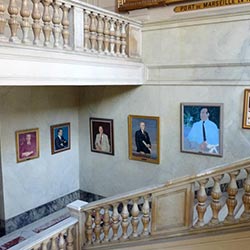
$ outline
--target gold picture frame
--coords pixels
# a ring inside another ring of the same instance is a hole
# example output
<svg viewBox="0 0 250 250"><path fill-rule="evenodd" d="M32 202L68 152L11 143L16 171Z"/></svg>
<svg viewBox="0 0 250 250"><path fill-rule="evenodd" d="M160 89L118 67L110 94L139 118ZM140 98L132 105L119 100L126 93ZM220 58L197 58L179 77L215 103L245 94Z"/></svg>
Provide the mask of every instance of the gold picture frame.
<svg viewBox="0 0 250 250"><path fill-rule="evenodd" d="M39 128L36 128L32 129L20 130L15 132L16 142L16 155L17 163L37 158L39 158L39 153L40 155L39 148Z"/></svg>
<svg viewBox="0 0 250 250"><path fill-rule="evenodd" d="M152 116L132 115L128 115L128 132L129 154L129 159L151 163L160 164L160 117Z"/></svg>
<svg viewBox="0 0 250 250"><path fill-rule="evenodd" d="M244 92L244 96L243 111L243 115L242 128L246 129L250 129L250 89L245 89Z"/></svg>
<svg viewBox="0 0 250 250"><path fill-rule="evenodd" d="M51 154L54 154L62 152L68 150L70 150L71 146L71 134L70 123L61 123L63 124L58 124L50 126L51 142Z"/></svg>

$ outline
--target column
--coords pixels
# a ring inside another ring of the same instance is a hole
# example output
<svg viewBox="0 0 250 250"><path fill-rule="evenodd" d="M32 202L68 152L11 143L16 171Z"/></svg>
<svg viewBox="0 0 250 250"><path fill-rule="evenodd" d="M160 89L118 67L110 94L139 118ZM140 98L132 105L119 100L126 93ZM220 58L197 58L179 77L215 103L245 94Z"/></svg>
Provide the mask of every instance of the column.
<svg viewBox="0 0 250 250"><path fill-rule="evenodd" d="M52 1L53 0L42 0L42 5L43 3L44 9L42 19L44 23L43 29L44 37L44 46L47 47L50 45L50 39L52 30L51 25L51 18L49 10L49 6L51 5Z"/></svg>
<svg viewBox="0 0 250 250"><path fill-rule="evenodd" d="M53 30L54 42L54 46L55 48L59 48L60 46L59 41L61 33L61 29L60 26L61 20L59 12L60 7L61 3L56 0L54 0L53 5L53 16L52 20L53 24Z"/></svg>
<svg viewBox="0 0 250 250"><path fill-rule="evenodd" d="M40 25L41 14L39 8L39 6L40 0L32 0L33 5L32 16L33 21L32 28L34 37L33 44L35 45L39 45L40 43L41 23Z"/></svg>
<svg viewBox="0 0 250 250"><path fill-rule="evenodd" d="M23 35L22 39L22 43L29 43L28 36L29 29L30 27L29 18L31 13L30 12L28 4L28 0L22 0L21 10L20 13L22 17L22 19L21 26Z"/></svg>
<svg viewBox="0 0 250 250"><path fill-rule="evenodd" d="M9 0L8 12L10 16L8 23L10 28L11 34L9 41L15 43L19 43L19 40L17 36L17 32L19 25L18 20L17 22L18 9L17 5L16 0Z"/></svg>

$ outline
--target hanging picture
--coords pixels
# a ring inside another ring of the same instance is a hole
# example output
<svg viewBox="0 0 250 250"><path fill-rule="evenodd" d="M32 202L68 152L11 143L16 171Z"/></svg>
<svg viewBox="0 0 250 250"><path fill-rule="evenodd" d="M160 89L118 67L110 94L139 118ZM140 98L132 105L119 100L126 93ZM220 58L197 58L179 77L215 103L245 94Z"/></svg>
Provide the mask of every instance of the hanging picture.
<svg viewBox="0 0 250 250"><path fill-rule="evenodd" d="M113 124L113 120L111 119L97 118L90 118L90 141L91 151L93 152L114 155L114 137Z"/></svg>
<svg viewBox="0 0 250 250"><path fill-rule="evenodd" d="M65 151L70 149L71 145L70 128L70 123L64 123L62 124L53 125L50 127L51 135L51 153L54 154Z"/></svg>
<svg viewBox="0 0 250 250"><path fill-rule="evenodd" d="M242 127L245 128L250 129L250 89L245 89L244 94L244 98L243 115L243 122Z"/></svg>
<svg viewBox="0 0 250 250"><path fill-rule="evenodd" d="M160 131L159 125L160 119L159 117L149 116L129 115L128 120L129 154L129 159L159 164L160 162L160 148L159 137Z"/></svg>
<svg viewBox="0 0 250 250"><path fill-rule="evenodd" d="M33 129L32 129L16 131L15 136L16 134L16 154L17 162L21 162L33 159L39 157L39 129L37 128Z"/></svg>
<svg viewBox="0 0 250 250"><path fill-rule="evenodd" d="M223 119L222 121L223 108L223 104L191 103L181 103L181 151L183 152L200 154L216 156L222 156L223 148L222 137Z"/></svg>

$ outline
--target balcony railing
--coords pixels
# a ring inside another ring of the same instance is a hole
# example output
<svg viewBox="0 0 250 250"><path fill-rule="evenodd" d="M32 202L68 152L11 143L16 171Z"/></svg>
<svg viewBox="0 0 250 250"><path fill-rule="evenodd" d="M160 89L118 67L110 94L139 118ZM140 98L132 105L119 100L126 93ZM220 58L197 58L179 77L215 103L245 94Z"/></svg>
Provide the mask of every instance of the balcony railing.
<svg viewBox="0 0 250 250"><path fill-rule="evenodd" d="M221 166L192 177L186 177L167 182L166 184L150 187L105 199L76 208L69 206L72 215L79 219L80 231L80 244L84 249L100 245L109 247L113 244L121 244L122 242L131 243L135 240L142 240L146 237L159 237L164 236L164 238L176 235L185 235L195 233L204 232L203 227L207 232L220 229L237 227L250 222L250 159L246 159L226 166ZM241 182L242 186L237 187Z"/></svg>
<svg viewBox="0 0 250 250"><path fill-rule="evenodd" d="M77 0L0 0L0 44L17 44L61 50L70 50L100 55L104 55L125 58L140 58L141 54L141 23L109 11L87 4Z"/></svg>

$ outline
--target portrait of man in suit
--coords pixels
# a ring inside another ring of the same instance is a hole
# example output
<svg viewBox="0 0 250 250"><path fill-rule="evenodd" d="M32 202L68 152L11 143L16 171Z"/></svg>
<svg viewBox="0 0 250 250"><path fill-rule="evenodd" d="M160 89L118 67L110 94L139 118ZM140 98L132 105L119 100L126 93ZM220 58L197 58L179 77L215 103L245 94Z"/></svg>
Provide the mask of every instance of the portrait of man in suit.
<svg viewBox="0 0 250 250"><path fill-rule="evenodd" d="M98 132L96 135L95 144L96 150L104 152L110 152L110 146L108 136L104 133L103 128L104 127L100 126L99 125Z"/></svg>
<svg viewBox="0 0 250 250"><path fill-rule="evenodd" d="M112 119L98 118L93 118L91 117L89 121L90 121L90 135L91 151L97 153L107 154L114 155L114 150L113 125L113 121Z"/></svg>
<svg viewBox="0 0 250 250"><path fill-rule="evenodd" d="M58 128L57 131L57 136L55 140L55 149L57 150L62 149L68 146L68 142L63 136L63 130L62 128Z"/></svg>
<svg viewBox="0 0 250 250"><path fill-rule="evenodd" d="M204 105L204 106L192 104L193 105L184 105L182 108L183 111L182 116L182 120L183 124L182 129L182 151L205 154L219 155L222 153L221 136L221 131L220 127L221 121L221 111L222 105L218 104L213 106L212 104Z"/></svg>
<svg viewBox="0 0 250 250"><path fill-rule="evenodd" d="M159 133L160 128L159 124L160 122L160 118L155 116L129 115L128 119L129 143L129 159L159 164L160 160L160 144L159 140L160 136L160 131Z"/></svg>
<svg viewBox="0 0 250 250"><path fill-rule="evenodd" d="M71 145L70 130L70 123L66 123L62 124L59 124L51 126L51 150L52 154L53 154L65 151L65 150L69 150Z"/></svg>
<svg viewBox="0 0 250 250"><path fill-rule="evenodd" d="M140 129L136 131L135 136L135 141L137 149L137 153L138 152L141 154L150 154L152 150L151 149L151 145L150 138L148 133L145 129L145 122L143 121L141 122L140 123Z"/></svg>

